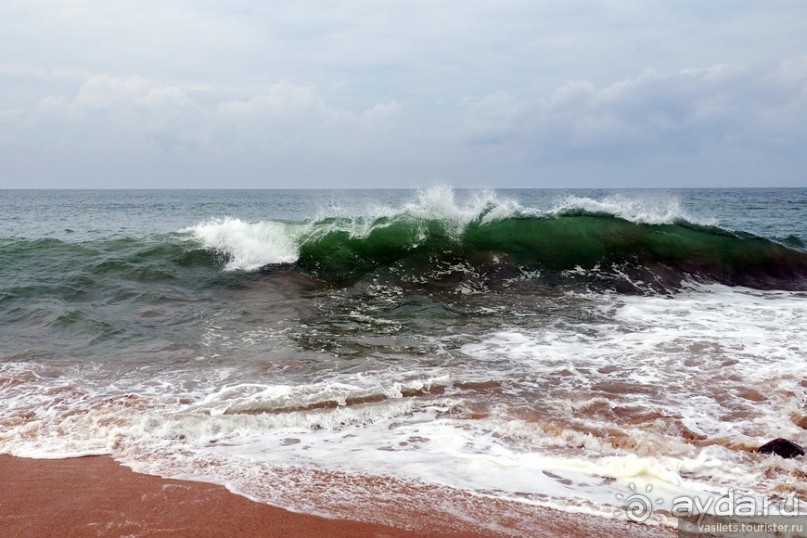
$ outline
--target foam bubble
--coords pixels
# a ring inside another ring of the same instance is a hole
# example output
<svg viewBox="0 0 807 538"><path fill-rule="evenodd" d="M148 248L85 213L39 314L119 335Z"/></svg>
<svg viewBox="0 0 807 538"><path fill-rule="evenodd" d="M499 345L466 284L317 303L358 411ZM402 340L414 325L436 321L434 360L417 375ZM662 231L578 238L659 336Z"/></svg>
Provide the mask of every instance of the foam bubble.
<svg viewBox="0 0 807 538"><path fill-rule="evenodd" d="M276 221L249 223L233 218L212 220L189 228L183 231L189 232L206 247L226 255L229 259L226 268L230 270L255 270L270 264L292 263L298 259L298 239L302 231L300 226Z"/></svg>

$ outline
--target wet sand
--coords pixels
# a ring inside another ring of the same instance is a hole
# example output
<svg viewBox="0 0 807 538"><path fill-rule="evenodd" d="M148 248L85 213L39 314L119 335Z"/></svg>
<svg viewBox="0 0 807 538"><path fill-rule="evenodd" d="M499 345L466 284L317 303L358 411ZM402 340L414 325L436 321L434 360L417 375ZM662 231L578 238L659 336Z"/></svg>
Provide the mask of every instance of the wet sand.
<svg viewBox="0 0 807 538"><path fill-rule="evenodd" d="M230 537L371 537L452 536L456 537L526 535L538 538L559 536L625 538L654 536L674 537L673 530L544 509L519 507L517 512L494 505L488 505L488 521L495 521L497 529L483 529L457 516L439 512L406 514L406 528L364 522L362 507L356 507L355 519L330 519L298 513L251 501L220 486L198 482L172 480L136 473L104 456L54 460L27 459L0 455L0 528L4 537ZM399 522L403 519L395 506L389 506L389 516L382 521ZM497 520L496 513L501 510L502 517ZM471 503L485 503L475 498Z"/></svg>

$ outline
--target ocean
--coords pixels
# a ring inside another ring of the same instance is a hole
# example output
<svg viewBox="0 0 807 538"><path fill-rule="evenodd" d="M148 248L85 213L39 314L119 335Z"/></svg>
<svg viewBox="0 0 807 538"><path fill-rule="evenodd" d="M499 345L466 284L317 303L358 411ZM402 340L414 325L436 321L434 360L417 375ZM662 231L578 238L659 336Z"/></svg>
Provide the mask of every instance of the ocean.
<svg viewBox="0 0 807 538"><path fill-rule="evenodd" d="M807 443L807 189L545 190L474 191L440 187L422 190L0 191L0 453L40 459L105 454L140 472L218 483L249 498L299 511L336 517L359 505L371 521L385 502L428 503L493 529L496 517L453 503L450 491L520 507L545 506L592 515L671 525L672 503L680 497L719 498L728 492L753 498L807 500L802 462L754 453L755 448L776 437ZM642 512L632 512L631 502L650 503Z"/></svg>

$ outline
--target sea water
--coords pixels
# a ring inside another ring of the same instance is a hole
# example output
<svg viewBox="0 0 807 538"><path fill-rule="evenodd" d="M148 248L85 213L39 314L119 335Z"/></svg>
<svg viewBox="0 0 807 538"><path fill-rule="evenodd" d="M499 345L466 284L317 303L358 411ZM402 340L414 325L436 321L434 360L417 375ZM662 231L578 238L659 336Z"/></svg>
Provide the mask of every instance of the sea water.
<svg viewBox="0 0 807 538"><path fill-rule="evenodd" d="M670 502L678 496L722 496L730 489L746 496L807 498L800 461L759 455L753 449L777 436L806 442L807 276L807 189L567 191L537 190L469 191L437 188L417 191L0 191L0 452L41 459L104 453L139 471L219 483L253 499L326 516L397 495L384 481L445 488L477 496L611 517L626 517L624 500L638 490L659 508L657 522L669 523Z"/></svg>

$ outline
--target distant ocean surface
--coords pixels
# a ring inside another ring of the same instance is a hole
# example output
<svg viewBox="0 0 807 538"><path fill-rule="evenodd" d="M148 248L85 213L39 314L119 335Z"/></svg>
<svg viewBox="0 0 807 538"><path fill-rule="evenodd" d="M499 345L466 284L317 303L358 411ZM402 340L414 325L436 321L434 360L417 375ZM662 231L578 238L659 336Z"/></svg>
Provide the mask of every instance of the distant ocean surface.
<svg viewBox="0 0 807 538"><path fill-rule="evenodd" d="M625 499L639 490L656 505L655 522L666 523L671 500L680 495L718 496L731 489L742 495L807 498L802 462L754 454L753 449L778 436L807 444L807 189L671 190L520 190L474 191L435 188L426 190L277 191L0 191L0 453L43 459L105 453L141 472L220 483L253 499L301 511L337 516L348 507L382 503L377 486L387 479L414 486L436 486L477 496L625 519Z"/></svg>

